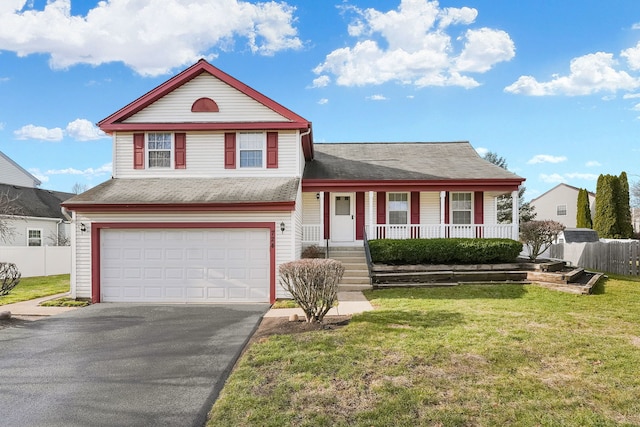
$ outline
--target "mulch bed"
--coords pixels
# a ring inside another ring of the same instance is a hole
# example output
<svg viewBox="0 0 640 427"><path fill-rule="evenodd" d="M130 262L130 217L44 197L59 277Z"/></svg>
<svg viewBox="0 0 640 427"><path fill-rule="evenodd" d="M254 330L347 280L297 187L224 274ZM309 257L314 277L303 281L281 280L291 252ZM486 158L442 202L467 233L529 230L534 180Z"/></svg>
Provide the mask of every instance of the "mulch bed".
<svg viewBox="0 0 640 427"><path fill-rule="evenodd" d="M342 316L325 316L322 323L307 323L303 317L296 321L291 321L286 317L273 317L263 318L258 328L248 343L247 347L253 343L258 342L272 335L287 335L313 331L328 330L334 330L346 326L351 318L350 314Z"/></svg>

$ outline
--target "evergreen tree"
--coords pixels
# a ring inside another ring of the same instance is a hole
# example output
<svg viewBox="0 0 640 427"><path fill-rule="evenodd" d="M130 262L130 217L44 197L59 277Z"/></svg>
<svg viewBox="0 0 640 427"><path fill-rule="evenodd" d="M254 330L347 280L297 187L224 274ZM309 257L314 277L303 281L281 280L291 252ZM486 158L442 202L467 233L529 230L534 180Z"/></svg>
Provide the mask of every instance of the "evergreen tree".
<svg viewBox="0 0 640 427"><path fill-rule="evenodd" d="M510 223L512 222L512 211L513 203L511 194L506 195L502 195L497 198L497 220L499 224ZM524 194L526 190L525 186L521 186L518 191L519 205L519 220L520 224L533 220L536 215L534 208L530 203L524 201ZM493 152L489 151L482 157L486 160L508 171L508 169L506 160L502 157Z"/></svg>
<svg viewBox="0 0 640 427"><path fill-rule="evenodd" d="M593 227L590 208L589 203L589 195L587 189L580 189L578 194L577 205L576 228L591 228Z"/></svg>
<svg viewBox="0 0 640 427"><path fill-rule="evenodd" d="M617 208L618 220L618 225L621 238L631 238L633 235L633 228L631 214L630 201L629 186L626 172L623 171L618 178L619 184L619 188Z"/></svg>
<svg viewBox="0 0 640 427"><path fill-rule="evenodd" d="M619 181L617 177L610 175L604 175L600 174L597 183L595 214L592 228L598 232L599 237L604 238L615 238L619 236L618 219L616 206L619 199Z"/></svg>

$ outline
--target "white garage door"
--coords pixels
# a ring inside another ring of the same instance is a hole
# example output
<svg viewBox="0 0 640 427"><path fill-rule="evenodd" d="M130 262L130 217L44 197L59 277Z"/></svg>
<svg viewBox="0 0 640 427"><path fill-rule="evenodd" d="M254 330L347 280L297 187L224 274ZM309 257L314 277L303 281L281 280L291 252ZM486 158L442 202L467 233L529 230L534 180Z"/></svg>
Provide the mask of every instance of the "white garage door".
<svg viewBox="0 0 640 427"><path fill-rule="evenodd" d="M269 302L269 232L265 229L106 229L101 231L101 301L109 302Z"/></svg>

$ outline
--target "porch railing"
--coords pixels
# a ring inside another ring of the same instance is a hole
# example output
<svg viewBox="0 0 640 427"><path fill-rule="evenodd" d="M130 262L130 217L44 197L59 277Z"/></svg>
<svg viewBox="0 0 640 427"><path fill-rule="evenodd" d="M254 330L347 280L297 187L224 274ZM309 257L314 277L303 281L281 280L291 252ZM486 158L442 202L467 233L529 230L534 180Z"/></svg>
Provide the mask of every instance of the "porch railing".
<svg viewBox="0 0 640 427"><path fill-rule="evenodd" d="M499 224L495 225L477 224L464 225L458 224L439 224L403 225L378 224L366 226L366 231L370 240L380 239L436 238L503 238L518 239L517 232L514 236L514 229L512 224ZM308 243L320 244L323 241L320 224L306 224L302 226L303 242Z"/></svg>

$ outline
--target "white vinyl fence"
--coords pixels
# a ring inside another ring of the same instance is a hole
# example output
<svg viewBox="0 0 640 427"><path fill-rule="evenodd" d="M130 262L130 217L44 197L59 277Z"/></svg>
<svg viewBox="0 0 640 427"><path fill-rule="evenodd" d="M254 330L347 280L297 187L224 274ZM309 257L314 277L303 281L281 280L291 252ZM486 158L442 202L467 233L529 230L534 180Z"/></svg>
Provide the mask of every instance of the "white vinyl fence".
<svg viewBox="0 0 640 427"><path fill-rule="evenodd" d="M579 243L565 243L552 245L550 252L550 257L568 261L575 266L616 274L636 276L640 275L640 241L635 240L633 241L626 240L624 241L615 241Z"/></svg>
<svg viewBox="0 0 640 427"><path fill-rule="evenodd" d="M15 264L23 277L50 276L48 275L70 274L71 268L71 246L41 246L39 247L0 247L0 262L7 262Z"/></svg>

